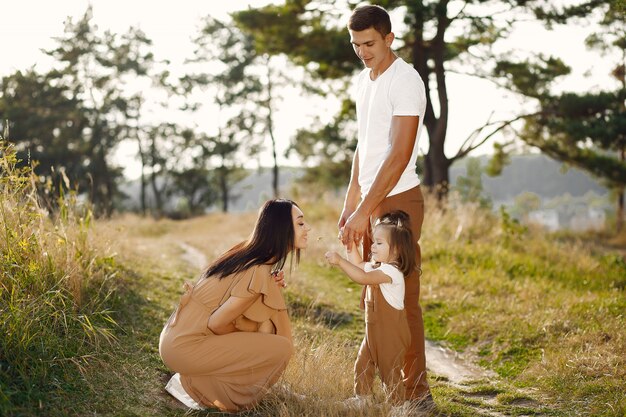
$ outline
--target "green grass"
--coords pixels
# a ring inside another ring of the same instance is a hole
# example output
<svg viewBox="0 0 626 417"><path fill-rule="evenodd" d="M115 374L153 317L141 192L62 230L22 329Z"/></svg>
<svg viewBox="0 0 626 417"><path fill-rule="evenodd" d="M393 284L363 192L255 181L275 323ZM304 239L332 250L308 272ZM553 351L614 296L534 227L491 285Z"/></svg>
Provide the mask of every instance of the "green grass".
<svg viewBox="0 0 626 417"><path fill-rule="evenodd" d="M625 324L626 299L623 282L626 276L623 247L619 252L593 241L593 246L581 239L553 238L541 231L519 227L510 223L510 219L485 214L466 221L464 232L455 239L453 232L461 221L452 214L438 214L447 228L425 229L422 240L425 273L422 282L422 297L428 337L445 342L456 349L473 351L483 366L493 369L506 381L520 389L535 388L541 404L547 404L560 415L623 415L626 411L624 400L626 344ZM502 396L502 400L513 394L509 393ZM610 369L605 374L599 369Z"/></svg>
<svg viewBox="0 0 626 417"><path fill-rule="evenodd" d="M77 207L73 194L69 193L59 200L59 215L51 221L39 205L35 189L36 179L29 168L18 168L15 150L5 142L0 141L0 283L0 401L0 415L27 414L33 410L41 410L50 399L75 387L82 378L85 365L115 342L116 323L112 317L109 301L115 291L117 267L113 259L93 245L88 234L91 218L88 210Z"/></svg>

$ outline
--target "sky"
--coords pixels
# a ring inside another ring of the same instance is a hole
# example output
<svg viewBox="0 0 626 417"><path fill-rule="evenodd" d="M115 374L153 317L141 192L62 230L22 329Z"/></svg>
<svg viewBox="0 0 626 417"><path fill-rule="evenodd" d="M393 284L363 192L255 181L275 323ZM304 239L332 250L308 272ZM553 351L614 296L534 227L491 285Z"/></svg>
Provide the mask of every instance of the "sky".
<svg viewBox="0 0 626 417"><path fill-rule="evenodd" d="M90 3L93 8L93 20L100 30L109 30L120 33L132 26L141 28L153 42L153 50L157 58L170 60L173 70L192 54L191 38L197 30L200 17L208 15L224 20L233 11L268 4L271 0L179 0L175 2L140 0L20 0L6 3L1 7L0 42L2 53L0 60L0 77L34 66L36 70L45 71L52 63L40 50L55 46L54 37L62 35L67 16L80 18ZM558 85L559 90L582 91L610 86L609 61L604 61L596 54L585 50L583 40L593 29L578 24L549 31L533 23L520 23L502 46L502 51L509 50L522 54L533 51L559 56L567 64L573 67L573 72ZM465 75L449 73L447 77L449 96L449 124L445 150L448 156L452 156L470 133L488 120L501 120L513 114L525 105L519 98L498 88L488 81ZM299 165L293 156L288 159L282 156L296 130L310 125L316 115L328 121L336 111L336 102L304 97L294 85L283 92L284 99L277 104L275 125L280 157L279 163L283 165ZM138 164L134 145L126 144L117 149L116 158L128 177L138 177ZM488 142L471 155L490 153L493 144ZM402 16L392 13L392 26L401 28ZM428 149L425 131L418 144L423 153ZM267 150L260 158L260 164L270 165L270 155ZM346 48L350 48L348 35L346 31Z"/></svg>

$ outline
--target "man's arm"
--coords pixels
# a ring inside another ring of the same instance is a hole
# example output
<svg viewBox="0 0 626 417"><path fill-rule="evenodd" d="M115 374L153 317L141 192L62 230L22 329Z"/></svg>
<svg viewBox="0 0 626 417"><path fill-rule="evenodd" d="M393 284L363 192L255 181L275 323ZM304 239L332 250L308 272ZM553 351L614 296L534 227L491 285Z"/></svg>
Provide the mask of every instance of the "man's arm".
<svg viewBox="0 0 626 417"><path fill-rule="evenodd" d="M344 226L348 218L353 214L356 209L360 199L360 187L358 181L359 171L359 167L358 146L353 158L351 173L351 177L344 201L344 205L338 223L338 228L341 230Z"/></svg>
<svg viewBox="0 0 626 417"><path fill-rule="evenodd" d="M370 215L396 185L410 160L415 142L419 120L419 116L393 116L390 135L391 147L389 154L382 164L368 193L348 219L345 224L342 238L343 244L351 248L352 241L360 241L369 227Z"/></svg>

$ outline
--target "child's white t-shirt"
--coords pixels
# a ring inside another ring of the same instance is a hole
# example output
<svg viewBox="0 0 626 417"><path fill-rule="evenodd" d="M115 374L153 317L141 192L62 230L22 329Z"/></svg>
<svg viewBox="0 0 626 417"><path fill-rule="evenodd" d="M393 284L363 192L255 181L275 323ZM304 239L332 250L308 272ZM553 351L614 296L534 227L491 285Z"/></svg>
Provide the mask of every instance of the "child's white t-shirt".
<svg viewBox="0 0 626 417"><path fill-rule="evenodd" d="M382 262L378 268L374 268L371 262L366 262L364 266L365 272L370 272L375 270L379 270L391 278L392 282L379 284L382 294L389 305L398 310L404 309L405 281L403 273L393 265ZM368 285L368 291L371 289Z"/></svg>

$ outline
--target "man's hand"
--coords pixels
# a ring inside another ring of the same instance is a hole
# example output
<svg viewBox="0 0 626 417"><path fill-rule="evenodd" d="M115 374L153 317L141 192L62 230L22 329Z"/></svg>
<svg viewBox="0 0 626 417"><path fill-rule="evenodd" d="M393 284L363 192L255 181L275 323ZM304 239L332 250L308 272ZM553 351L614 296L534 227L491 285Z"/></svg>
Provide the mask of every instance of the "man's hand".
<svg viewBox="0 0 626 417"><path fill-rule="evenodd" d="M277 285L283 288L286 288L287 285L284 279L284 271L280 270L282 271L275 272L271 272L273 273L271 274L275 281Z"/></svg>
<svg viewBox="0 0 626 417"><path fill-rule="evenodd" d="M340 234L340 237L344 246L346 246L348 251L352 251L352 246L355 242L360 243L370 227L370 222L369 215L364 215L358 209L349 217Z"/></svg>
<svg viewBox="0 0 626 417"><path fill-rule="evenodd" d="M345 225L349 217L353 214L354 210L350 210L344 207L341 214L337 225L340 232Z"/></svg>
<svg viewBox="0 0 626 417"><path fill-rule="evenodd" d="M332 251L328 251L327 253L326 251L325 257L329 264L334 265L338 265L340 261L343 258L336 252Z"/></svg>

